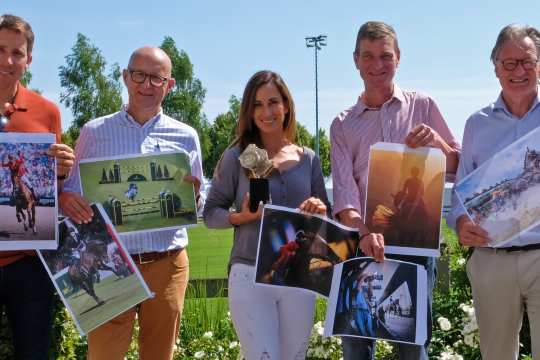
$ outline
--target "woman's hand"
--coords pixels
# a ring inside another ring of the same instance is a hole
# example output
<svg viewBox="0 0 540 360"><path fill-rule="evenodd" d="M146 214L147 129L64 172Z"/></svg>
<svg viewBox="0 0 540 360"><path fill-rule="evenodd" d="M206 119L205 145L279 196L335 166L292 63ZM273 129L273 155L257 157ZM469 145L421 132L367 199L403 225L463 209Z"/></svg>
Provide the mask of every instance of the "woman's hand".
<svg viewBox="0 0 540 360"><path fill-rule="evenodd" d="M308 213L325 215L327 211L327 208L323 201L315 197L310 197L300 204L299 208L300 210Z"/></svg>
<svg viewBox="0 0 540 360"><path fill-rule="evenodd" d="M249 200L250 196L247 192L243 200L240 212L232 213L229 216L229 222L233 225L237 226L261 219L262 215L263 207L262 201L258 207L257 212L254 213L250 211L249 206Z"/></svg>

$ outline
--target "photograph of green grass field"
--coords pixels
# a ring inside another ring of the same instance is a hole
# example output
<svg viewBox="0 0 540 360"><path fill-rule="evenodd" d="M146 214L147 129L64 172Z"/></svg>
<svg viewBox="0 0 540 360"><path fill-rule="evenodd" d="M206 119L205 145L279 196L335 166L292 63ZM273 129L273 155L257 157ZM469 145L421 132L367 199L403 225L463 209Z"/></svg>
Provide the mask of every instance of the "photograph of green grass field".
<svg viewBox="0 0 540 360"><path fill-rule="evenodd" d="M83 194L88 200L101 203L105 209L119 233L140 232L158 229L175 228L196 224L196 209L193 185L183 180L184 176L189 175L191 171L188 155L180 152L173 153L157 153L119 158L119 157L83 160L80 164L80 177Z"/></svg>
<svg viewBox="0 0 540 360"><path fill-rule="evenodd" d="M59 286L66 300L69 304L73 312L78 315L79 324L84 332L87 333L101 324L111 319L132 306L141 302L147 298L146 292L141 290L140 283L135 274L132 274L125 278L118 277L113 274L101 279L99 283L94 283L94 290L96 294L107 306L100 305L82 289L75 290L67 284L69 284L68 280L62 281L61 277L68 277L67 273L57 279L57 284L64 284L64 287ZM121 279L121 286L118 285Z"/></svg>

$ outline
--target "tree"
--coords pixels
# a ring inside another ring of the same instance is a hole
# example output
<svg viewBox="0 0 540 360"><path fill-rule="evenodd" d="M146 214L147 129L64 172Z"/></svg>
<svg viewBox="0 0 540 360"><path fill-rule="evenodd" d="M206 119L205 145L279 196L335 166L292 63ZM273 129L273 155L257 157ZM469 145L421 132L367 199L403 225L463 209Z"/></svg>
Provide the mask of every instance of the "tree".
<svg viewBox="0 0 540 360"><path fill-rule="evenodd" d="M73 142L77 139L81 127L90 120L102 116L118 111L122 104L120 79L121 73L118 63L112 65L109 74L105 74L106 62L100 50L83 34L78 33L76 42L70 54L65 57L67 64L59 67L59 75L63 91L60 95L60 102L64 103L66 107L71 109L74 119L65 137L66 142Z"/></svg>
<svg viewBox="0 0 540 360"><path fill-rule="evenodd" d="M198 132L200 141L203 160L204 165L210 149L210 143L208 137L209 124L202 112L202 108L206 92L200 80L194 77L192 64L187 53L177 48L174 40L170 37L166 35L160 47L167 53L171 60L172 64L172 76L176 81L175 85L164 100L162 105L164 113L191 126Z"/></svg>
<svg viewBox="0 0 540 360"><path fill-rule="evenodd" d="M220 114L217 116L209 130L208 135L209 140L212 145L208 155L203 164L205 175L210 178L222 154L235 138L235 131L240 109L240 100L233 95L229 100L229 110L224 114Z"/></svg>
<svg viewBox="0 0 540 360"><path fill-rule="evenodd" d="M322 172L325 177L331 175L330 152L330 141L323 128L319 128L319 155L321 163ZM312 139L311 148L315 149L316 138L314 136Z"/></svg>
<svg viewBox="0 0 540 360"><path fill-rule="evenodd" d="M300 146L313 147L313 137L309 132L306 127L299 123L297 123L296 126L297 127L296 132L296 144Z"/></svg>

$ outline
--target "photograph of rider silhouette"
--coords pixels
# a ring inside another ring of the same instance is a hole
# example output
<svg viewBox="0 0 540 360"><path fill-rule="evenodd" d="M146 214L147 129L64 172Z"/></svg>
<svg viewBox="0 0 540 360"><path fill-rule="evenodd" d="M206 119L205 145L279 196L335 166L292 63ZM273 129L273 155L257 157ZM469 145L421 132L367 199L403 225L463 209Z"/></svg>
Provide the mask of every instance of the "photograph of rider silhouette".
<svg viewBox="0 0 540 360"><path fill-rule="evenodd" d="M49 249L55 249L57 245L56 229L57 209L56 174L55 159L47 154L50 145L56 141L53 134L36 134L0 133L0 250Z"/></svg>
<svg viewBox="0 0 540 360"><path fill-rule="evenodd" d="M382 339L390 341L423 344L427 336L426 321L426 295L427 282L425 269L421 266L415 264L388 259L381 263L377 263L371 258L355 258L340 264L335 267L332 287L327 306L327 315L325 327L325 335L348 336Z"/></svg>
<svg viewBox="0 0 540 360"><path fill-rule="evenodd" d="M100 205L93 204L92 208L94 215L91 222L79 225L67 218L61 221L59 227L60 240L58 250L41 250L39 254L56 288L66 307L70 312L79 330L83 335L119 314L150 297L151 293L129 255L125 250L103 209Z"/></svg>
<svg viewBox="0 0 540 360"><path fill-rule="evenodd" d="M425 148L412 149L400 144L378 143L371 146L369 164L365 216L366 224L371 231L384 234L385 252L395 254L429 256L439 256L439 238L446 165L444 154L439 149Z"/></svg>
<svg viewBox="0 0 540 360"><path fill-rule="evenodd" d="M298 210L279 206L267 205L263 212L256 267L256 282L265 285L296 287L315 292L323 296L329 295L331 285L333 266L354 255L356 251L358 240L358 230L347 228L322 216L303 213Z"/></svg>

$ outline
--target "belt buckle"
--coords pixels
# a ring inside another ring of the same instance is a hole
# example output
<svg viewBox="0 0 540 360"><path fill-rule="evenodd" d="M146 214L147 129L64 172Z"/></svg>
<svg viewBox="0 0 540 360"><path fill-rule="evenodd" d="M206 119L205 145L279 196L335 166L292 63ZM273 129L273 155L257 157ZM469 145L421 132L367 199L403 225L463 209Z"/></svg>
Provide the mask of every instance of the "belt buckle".
<svg viewBox="0 0 540 360"><path fill-rule="evenodd" d="M137 255L139 264L142 265L152 263L156 260L150 260L144 261L142 257L141 258L141 253L138 253Z"/></svg>

